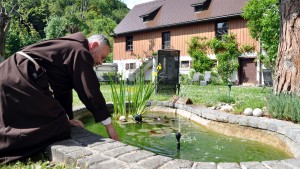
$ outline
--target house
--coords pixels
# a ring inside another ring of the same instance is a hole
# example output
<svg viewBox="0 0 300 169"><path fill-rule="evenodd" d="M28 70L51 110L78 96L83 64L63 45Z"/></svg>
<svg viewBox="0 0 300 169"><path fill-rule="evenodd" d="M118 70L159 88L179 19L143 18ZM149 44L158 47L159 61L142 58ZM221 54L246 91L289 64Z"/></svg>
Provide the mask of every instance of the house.
<svg viewBox="0 0 300 169"><path fill-rule="evenodd" d="M160 49L173 49L180 50L180 73L188 73L192 67L192 59L188 54L188 43L191 38L195 36L200 36L209 38L218 37L230 32L236 35L239 45L249 45L254 46L256 52L260 50L259 42L252 38L249 31L246 26L247 21L241 17L242 9L248 0L156 0L137 5L130 11L114 30L113 36L114 40L114 45L113 58L114 62L118 64L119 69L125 74L124 78L128 78L131 72L137 69L145 59L148 60ZM261 79L260 66L255 61L257 53L244 53L239 58L240 67L237 73L232 76L232 80L239 84L247 84L254 85L261 84ZM151 71L149 68L146 74L148 79L151 75ZM216 60L214 53L209 55L212 60ZM152 63L155 67L155 56Z"/></svg>

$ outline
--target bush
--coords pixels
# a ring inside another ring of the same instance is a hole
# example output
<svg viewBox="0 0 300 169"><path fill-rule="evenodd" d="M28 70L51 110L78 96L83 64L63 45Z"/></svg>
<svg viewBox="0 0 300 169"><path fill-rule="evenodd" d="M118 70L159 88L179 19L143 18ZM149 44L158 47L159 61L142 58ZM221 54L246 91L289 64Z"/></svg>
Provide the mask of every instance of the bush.
<svg viewBox="0 0 300 169"><path fill-rule="evenodd" d="M282 94L278 95L270 95L267 99L267 109L270 115L274 118L288 120L299 123L300 121L300 99L298 96L286 94Z"/></svg>
<svg viewBox="0 0 300 169"><path fill-rule="evenodd" d="M192 79L188 74L180 74L180 84L184 85L191 84L189 83L193 80Z"/></svg>

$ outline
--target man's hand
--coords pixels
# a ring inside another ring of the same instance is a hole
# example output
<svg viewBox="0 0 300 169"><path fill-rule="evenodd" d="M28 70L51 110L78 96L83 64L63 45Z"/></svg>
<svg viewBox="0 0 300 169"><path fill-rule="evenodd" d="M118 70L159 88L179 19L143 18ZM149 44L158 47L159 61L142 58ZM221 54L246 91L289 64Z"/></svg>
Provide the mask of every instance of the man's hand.
<svg viewBox="0 0 300 169"><path fill-rule="evenodd" d="M73 119L68 121L70 122L69 123L71 126L84 128L84 125L81 121Z"/></svg>
<svg viewBox="0 0 300 169"><path fill-rule="evenodd" d="M107 131L107 133L108 133L110 138L116 140L116 141L120 141L119 137L112 124L111 122L110 124L109 124L105 126Z"/></svg>

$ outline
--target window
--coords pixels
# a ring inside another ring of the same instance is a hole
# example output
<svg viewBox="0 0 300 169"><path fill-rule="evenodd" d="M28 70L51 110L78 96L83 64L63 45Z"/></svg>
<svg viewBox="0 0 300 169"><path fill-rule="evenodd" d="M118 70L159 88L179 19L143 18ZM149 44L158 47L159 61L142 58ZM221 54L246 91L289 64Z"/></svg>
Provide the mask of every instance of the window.
<svg viewBox="0 0 300 169"><path fill-rule="evenodd" d="M157 14L161 7L162 6L157 6L159 7L155 7L151 9L148 11L146 11L148 12L144 14L138 17L143 18L143 22L147 22L153 20Z"/></svg>
<svg viewBox="0 0 300 169"><path fill-rule="evenodd" d="M211 2L211 0L197 0L196 2L191 4L191 5L194 9L194 12L197 13L201 11L207 10L208 9Z"/></svg>
<svg viewBox="0 0 300 169"><path fill-rule="evenodd" d="M216 37L219 39L221 39L223 35L224 34L228 34L228 23L226 22L218 22L220 23L216 23Z"/></svg>
<svg viewBox="0 0 300 169"><path fill-rule="evenodd" d="M132 51L133 49L133 36L132 35L130 36L126 36L126 51Z"/></svg>
<svg viewBox="0 0 300 169"><path fill-rule="evenodd" d="M162 49L170 49L170 32L163 32L162 35Z"/></svg>
<svg viewBox="0 0 300 169"><path fill-rule="evenodd" d="M203 11L203 6L201 5L196 6L194 8L194 12L198 12Z"/></svg>
<svg viewBox="0 0 300 169"><path fill-rule="evenodd" d="M136 69L136 63L130 63L130 67L131 71L132 69Z"/></svg>
<svg viewBox="0 0 300 169"><path fill-rule="evenodd" d="M190 66L190 61L181 61L181 68L189 68Z"/></svg>
<svg viewBox="0 0 300 169"><path fill-rule="evenodd" d="M131 70L136 69L136 63L126 63L125 66L125 70Z"/></svg>
<svg viewBox="0 0 300 169"><path fill-rule="evenodd" d="M126 63L125 66L125 70L129 70L129 63Z"/></svg>

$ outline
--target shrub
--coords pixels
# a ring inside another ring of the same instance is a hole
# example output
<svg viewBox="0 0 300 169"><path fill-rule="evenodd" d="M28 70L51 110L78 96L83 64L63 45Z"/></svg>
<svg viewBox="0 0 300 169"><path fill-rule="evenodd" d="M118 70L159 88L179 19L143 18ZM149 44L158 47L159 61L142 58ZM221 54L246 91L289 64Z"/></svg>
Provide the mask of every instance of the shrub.
<svg viewBox="0 0 300 169"><path fill-rule="evenodd" d="M299 123L300 121L300 99L299 97L295 95L285 94L280 94L278 95L271 95L266 99L268 99L267 104L267 108L270 115L274 118L288 120Z"/></svg>

